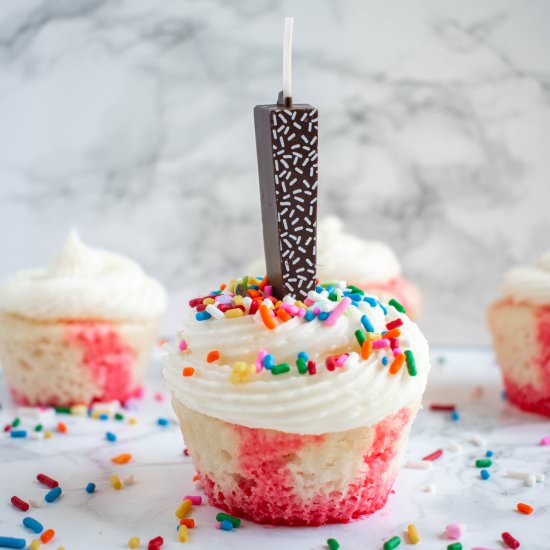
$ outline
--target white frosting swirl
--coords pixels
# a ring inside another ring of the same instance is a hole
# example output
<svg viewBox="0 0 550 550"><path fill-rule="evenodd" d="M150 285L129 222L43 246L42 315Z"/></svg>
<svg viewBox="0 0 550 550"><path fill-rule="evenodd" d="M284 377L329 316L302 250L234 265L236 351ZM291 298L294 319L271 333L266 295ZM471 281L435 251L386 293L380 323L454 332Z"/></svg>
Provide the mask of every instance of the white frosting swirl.
<svg viewBox="0 0 550 550"><path fill-rule="evenodd" d="M331 327L316 319L310 322L296 317L271 331L249 315L235 319L210 320L205 322L188 319L184 327L183 336L191 351L182 353L173 347L166 357L165 376L177 399L193 410L228 422L255 428L273 429L289 433L316 434L342 431L374 424L405 406L419 403L424 391L430 366L428 345L416 324L390 306L387 319L380 308L361 302L359 308L352 307ZM381 358L386 354L392 362L390 351L376 351L364 362L357 353L352 353L344 365L331 372L325 368L326 356L359 350L353 332L361 326L360 319L364 312L378 332L383 331L387 322L401 316L403 320L401 342L404 349L412 349L419 374L410 376L405 366L395 376L388 373L388 366L381 365ZM239 384L230 382L231 363L238 360L253 363L260 348L274 355L277 363L290 363L292 372L275 376L266 370L252 375L251 381ZM317 375L300 375L295 367L296 355L303 350L317 363ZM215 348L222 354L219 362L209 364L205 360L206 354ZM196 375L188 377L181 376L184 366L194 366Z"/></svg>
<svg viewBox="0 0 550 550"><path fill-rule="evenodd" d="M524 266L514 268L505 274L502 290L504 296L512 299L518 302L526 302L537 305L550 305L550 251L541 257L535 266L531 267Z"/></svg>
<svg viewBox="0 0 550 550"><path fill-rule="evenodd" d="M381 242L360 238L344 231L342 220L335 216L330 216L321 220L318 225L317 248L317 275L320 280L328 280L341 279L359 284L372 283L381 283L400 276L402 271L396 255L390 247ZM248 267L247 272L254 275L262 275L265 271L264 259L256 261Z"/></svg>
<svg viewBox="0 0 550 550"><path fill-rule="evenodd" d="M147 276L135 262L120 255L85 246L75 232L71 231L61 253L53 260L48 268L28 270L19 272L0 285L0 311L43 320L76 319L131 320L151 319L159 316L165 311L166 297L163 287L153 279Z"/></svg>

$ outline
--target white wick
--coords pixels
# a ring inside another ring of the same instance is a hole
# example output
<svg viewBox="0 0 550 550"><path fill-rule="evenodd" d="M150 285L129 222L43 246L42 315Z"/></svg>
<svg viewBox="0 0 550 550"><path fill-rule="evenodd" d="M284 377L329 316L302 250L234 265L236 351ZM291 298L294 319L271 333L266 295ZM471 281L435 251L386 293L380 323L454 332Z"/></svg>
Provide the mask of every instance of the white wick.
<svg viewBox="0 0 550 550"><path fill-rule="evenodd" d="M294 18L292 17L286 17L285 20L284 35L282 68L283 84L283 98L288 98L292 97L292 41Z"/></svg>

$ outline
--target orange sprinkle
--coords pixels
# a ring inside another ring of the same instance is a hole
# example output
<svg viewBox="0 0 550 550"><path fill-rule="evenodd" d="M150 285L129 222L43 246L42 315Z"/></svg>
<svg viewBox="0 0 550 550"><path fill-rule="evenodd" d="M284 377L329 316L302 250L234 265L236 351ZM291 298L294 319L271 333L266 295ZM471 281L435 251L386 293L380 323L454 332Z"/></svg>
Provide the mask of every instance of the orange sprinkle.
<svg viewBox="0 0 550 550"><path fill-rule="evenodd" d="M261 296L261 292L255 289L248 289L248 293L251 298L256 298Z"/></svg>
<svg viewBox="0 0 550 550"><path fill-rule="evenodd" d="M291 319L290 313L289 315L288 312L283 309L279 308L276 312L277 317L283 322L285 322Z"/></svg>
<svg viewBox="0 0 550 550"><path fill-rule="evenodd" d="M275 321L271 316L269 310L266 306L262 304L259 309L260 315L266 327L270 329L275 329L277 325Z"/></svg>
<svg viewBox="0 0 550 550"><path fill-rule="evenodd" d="M185 377L193 376L195 372L195 369L192 367L184 367L182 371L182 375Z"/></svg>
<svg viewBox="0 0 550 550"><path fill-rule="evenodd" d="M111 459L113 463L120 464L125 464L129 462L132 458L132 454L128 453L123 453Z"/></svg>
<svg viewBox="0 0 550 550"><path fill-rule="evenodd" d="M534 512L534 508L528 504L522 503L521 502L517 504L517 508L518 512L523 513L521 514L529 515Z"/></svg>
<svg viewBox="0 0 550 550"><path fill-rule="evenodd" d="M403 365L406 359L405 355L401 353L395 357L390 367L389 372L392 375L397 374Z"/></svg>
<svg viewBox="0 0 550 550"><path fill-rule="evenodd" d="M262 280L259 284L259 289L263 291L268 282L267 280L267 276L264 276Z"/></svg>
<svg viewBox="0 0 550 550"><path fill-rule="evenodd" d="M383 334L383 338L389 339L392 338L397 338L401 335L401 331L397 328L390 330Z"/></svg>
<svg viewBox="0 0 550 550"><path fill-rule="evenodd" d="M206 357L206 361L209 363L211 363L219 359L220 357L220 352L217 350L211 350L213 351L209 351Z"/></svg>
<svg viewBox="0 0 550 550"><path fill-rule="evenodd" d="M160 338L158 341L158 345L161 347L165 345L167 342L167 340L163 338Z"/></svg>
<svg viewBox="0 0 550 550"><path fill-rule="evenodd" d="M201 475L197 474L193 476L193 481L197 481L200 480L200 476Z"/></svg>
<svg viewBox="0 0 550 550"><path fill-rule="evenodd" d="M195 520L192 518L181 518L180 521L180 525L184 525L188 527L189 528L194 528L195 526Z"/></svg>
<svg viewBox="0 0 550 550"><path fill-rule="evenodd" d="M222 290L223 291L226 287L227 289L227 284L224 283L220 285L220 290Z"/></svg>
<svg viewBox="0 0 550 550"><path fill-rule="evenodd" d="M369 357L371 353L373 348L372 345L372 341L368 340L365 340L362 345L361 348L361 358L366 361Z"/></svg>
<svg viewBox="0 0 550 550"><path fill-rule="evenodd" d="M67 426L63 422L59 422L57 425L57 428L58 432L62 433L66 433L67 431Z"/></svg>
<svg viewBox="0 0 550 550"><path fill-rule="evenodd" d="M48 542L54 537L55 533L56 532L52 529L48 529L42 533L40 537L40 538L43 543L47 543Z"/></svg>

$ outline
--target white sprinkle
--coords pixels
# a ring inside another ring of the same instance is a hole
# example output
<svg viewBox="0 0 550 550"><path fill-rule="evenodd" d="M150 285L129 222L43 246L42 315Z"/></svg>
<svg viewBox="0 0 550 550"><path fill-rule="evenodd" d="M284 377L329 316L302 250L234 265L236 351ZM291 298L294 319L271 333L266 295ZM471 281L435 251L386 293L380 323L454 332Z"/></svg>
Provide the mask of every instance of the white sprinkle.
<svg viewBox="0 0 550 550"><path fill-rule="evenodd" d="M433 467L433 463L434 462L421 460L422 461L409 461L405 463L405 468L416 469L420 469L427 470L432 468Z"/></svg>
<svg viewBox="0 0 550 550"><path fill-rule="evenodd" d="M214 319L218 319L219 320L224 318L225 317L224 313L220 310L213 304L208 304L205 309Z"/></svg>
<svg viewBox="0 0 550 550"><path fill-rule="evenodd" d="M455 452L462 452L463 448L459 443L454 440L450 440L447 447L449 451ZM400 337L400 341L401 343L401 339Z"/></svg>
<svg viewBox="0 0 550 550"><path fill-rule="evenodd" d="M472 434L470 437L469 441L473 444L477 446L482 447L486 446L486 443L484 439L478 434Z"/></svg>

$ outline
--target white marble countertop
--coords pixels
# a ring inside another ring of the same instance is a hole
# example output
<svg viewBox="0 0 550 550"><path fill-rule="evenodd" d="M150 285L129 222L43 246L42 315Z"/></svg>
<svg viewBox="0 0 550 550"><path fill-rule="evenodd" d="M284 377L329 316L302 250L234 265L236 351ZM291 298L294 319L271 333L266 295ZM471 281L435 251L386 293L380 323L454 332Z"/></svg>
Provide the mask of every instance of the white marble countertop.
<svg viewBox="0 0 550 550"><path fill-rule="evenodd" d="M401 548L409 546L404 531L408 523L414 523L420 531L422 549L445 549L450 542L443 534L446 524L459 521L466 525L463 548L503 549L499 534L509 530L529 550L549 550L550 542L547 520L550 504L549 492L544 482L528 487L521 481L503 476L508 469L550 474L550 447L539 446L540 438L550 435L550 421L514 410L502 399L500 380L491 353L483 350L437 350L434 354L434 369L424 402L427 407L420 413L413 430L406 460L417 460L440 447L445 451L430 470L402 469L386 508L369 518L349 524L316 528L270 528L245 521L239 530L225 532L215 529L215 509L203 504L193 513L198 526L191 532L189 544L196 549L228 548L233 545L241 549L299 549L324 548L328 537L336 538L344 548L381 549L384 541L395 535L403 537ZM174 510L185 494L198 494L192 481L194 470L190 459L182 454L183 443L160 376L159 363L154 363L144 399L136 403L136 410L125 411L126 421L102 421L59 414L53 422L64 421L69 429L65 435L55 432L51 440L13 439L2 433L0 440L0 536L24 537L29 544L33 537L21 524L22 517L30 515L56 531L56 539L42 548L77 550L126 548L130 536L140 536L142 548L147 548L147 541L158 535L164 536L164 548L178 548ZM59 480L64 493L56 503L45 505L43 498L45 491L34 479L41 471ZM489 449L494 451L491 479L483 481L473 463ZM12 421L15 413L0 377L1 425ZM452 402L458 406L460 419L454 422L447 413L429 411L428 405L435 402ZM25 514L8 504L12 494L41 505ZM117 491L111 488L108 478L113 472L124 478L133 475L136 483ZM122 452L132 453L133 459L128 465L116 466L109 459ZM526 502L536 509L531 516L522 515L515 511L517 502ZM88 481L97 483L97 492L89 496L84 489ZM163 429L155 422L160 416L172 419L171 424ZM105 440L105 431L115 432L119 439L112 444ZM471 443L472 434L481 437L486 444L481 446ZM453 439L462 447L461 451L449 451L449 444ZM137 425L130 425L126 420L132 415L138 419ZM427 485L433 485L435 492L426 491Z"/></svg>

